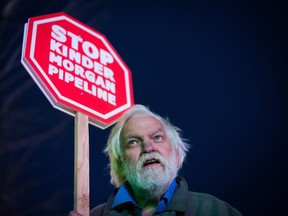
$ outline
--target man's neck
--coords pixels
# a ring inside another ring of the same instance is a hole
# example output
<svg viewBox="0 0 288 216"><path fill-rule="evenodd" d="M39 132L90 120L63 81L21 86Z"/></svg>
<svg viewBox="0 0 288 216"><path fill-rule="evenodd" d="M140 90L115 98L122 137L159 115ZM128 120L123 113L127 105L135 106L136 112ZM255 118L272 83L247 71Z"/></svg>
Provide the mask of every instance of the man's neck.
<svg viewBox="0 0 288 216"><path fill-rule="evenodd" d="M160 201L164 194L167 189L167 187L160 196L156 196L151 193L151 191L145 191L134 188L132 188L135 200L142 209L142 216L149 216L153 214L157 209L159 201Z"/></svg>
<svg viewBox="0 0 288 216"><path fill-rule="evenodd" d="M153 215L154 212L156 212L158 204L158 203L160 199L156 198L158 199L152 200L146 200L142 199L138 201L138 203L142 208L142 216L149 216Z"/></svg>
<svg viewBox="0 0 288 216"><path fill-rule="evenodd" d="M160 186L158 192L156 193L152 190L145 190L140 188L134 187L130 184L134 197L135 200L142 209L143 209L142 214L144 216L149 216L151 215L157 210L159 201L161 201L162 198L169 187L170 183L169 184Z"/></svg>
<svg viewBox="0 0 288 216"><path fill-rule="evenodd" d="M154 215L152 214L156 211L157 207L157 206L152 207L154 206L148 207L150 206L143 208L142 211L142 216L149 216Z"/></svg>
<svg viewBox="0 0 288 216"><path fill-rule="evenodd" d="M138 192L134 193L135 197L135 199L140 206L144 209L146 208L150 209L153 208L157 208L158 202L161 200L162 196L162 195L158 197L154 197L149 193L145 193L143 192L141 193Z"/></svg>

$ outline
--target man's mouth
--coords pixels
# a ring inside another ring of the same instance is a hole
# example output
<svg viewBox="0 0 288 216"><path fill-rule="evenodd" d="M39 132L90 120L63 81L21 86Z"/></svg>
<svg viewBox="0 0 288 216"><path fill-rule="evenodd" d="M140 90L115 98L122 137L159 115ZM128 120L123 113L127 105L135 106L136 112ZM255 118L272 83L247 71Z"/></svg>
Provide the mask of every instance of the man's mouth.
<svg viewBox="0 0 288 216"><path fill-rule="evenodd" d="M154 158L146 160L145 160L143 164L143 167L146 167L152 165L161 164L159 160Z"/></svg>

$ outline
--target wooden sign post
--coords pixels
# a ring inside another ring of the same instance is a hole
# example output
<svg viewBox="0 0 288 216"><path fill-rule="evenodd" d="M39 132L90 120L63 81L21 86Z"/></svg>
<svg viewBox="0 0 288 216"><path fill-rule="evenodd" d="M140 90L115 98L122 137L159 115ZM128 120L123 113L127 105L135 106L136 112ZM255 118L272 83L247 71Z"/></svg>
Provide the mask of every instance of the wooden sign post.
<svg viewBox="0 0 288 216"><path fill-rule="evenodd" d="M81 113L77 111L75 118L75 143L74 172L74 210L84 216L89 216L89 131L88 116Z"/></svg>

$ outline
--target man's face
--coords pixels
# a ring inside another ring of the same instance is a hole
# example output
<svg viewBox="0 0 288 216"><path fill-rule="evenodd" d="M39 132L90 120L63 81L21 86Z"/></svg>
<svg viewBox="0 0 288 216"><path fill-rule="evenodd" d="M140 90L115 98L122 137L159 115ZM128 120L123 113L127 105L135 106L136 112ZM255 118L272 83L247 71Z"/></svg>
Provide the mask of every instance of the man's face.
<svg viewBox="0 0 288 216"><path fill-rule="evenodd" d="M124 151L123 162L124 173L126 173L126 177L129 182L136 185L139 187L145 187L150 190L153 186L158 189L161 184L165 189L168 186L177 174L177 155L170 144L169 139L161 123L156 119L150 116L135 116L127 121L122 131L122 142Z"/></svg>
<svg viewBox="0 0 288 216"><path fill-rule="evenodd" d="M131 163L131 164L135 165L139 159L143 154L148 154L154 152L158 153L168 161L171 155L172 149L167 136L165 132L163 127L159 121L152 117L148 116L136 116L127 121L123 129L122 134L125 155L127 162ZM148 163L143 166L143 169L148 168L153 168L163 170L163 167L159 163L151 161L151 163Z"/></svg>

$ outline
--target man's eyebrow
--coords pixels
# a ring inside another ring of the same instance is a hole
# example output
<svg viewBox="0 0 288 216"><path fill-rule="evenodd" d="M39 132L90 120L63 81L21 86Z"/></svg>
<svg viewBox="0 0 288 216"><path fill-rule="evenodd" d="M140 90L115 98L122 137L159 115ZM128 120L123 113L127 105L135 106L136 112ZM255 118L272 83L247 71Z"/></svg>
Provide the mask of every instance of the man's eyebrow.
<svg viewBox="0 0 288 216"><path fill-rule="evenodd" d="M163 127L160 127L154 130L152 130L148 133L151 134L155 134L160 132L165 133L165 131Z"/></svg>
<svg viewBox="0 0 288 216"><path fill-rule="evenodd" d="M126 133L128 134L124 134L124 136L126 139L138 137L142 137L138 134L132 133Z"/></svg>
<svg viewBox="0 0 288 216"><path fill-rule="evenodd" d="M139 138L143 137L139 134L135 133L125 133L123 134L124 138L128 139L131 138L136 138L134 137ZM165 131L163 127L160 127L154 130L152 130L148 133L150 134L153 134L161 132L165 133Z"/></svg>
<svg viewBox="0 0 288 216"><path fill-rule="evenodd" d="M155 133L161 132L165 133L165 131L163 127L161 127L159 128L152 133Z"/></svg>

